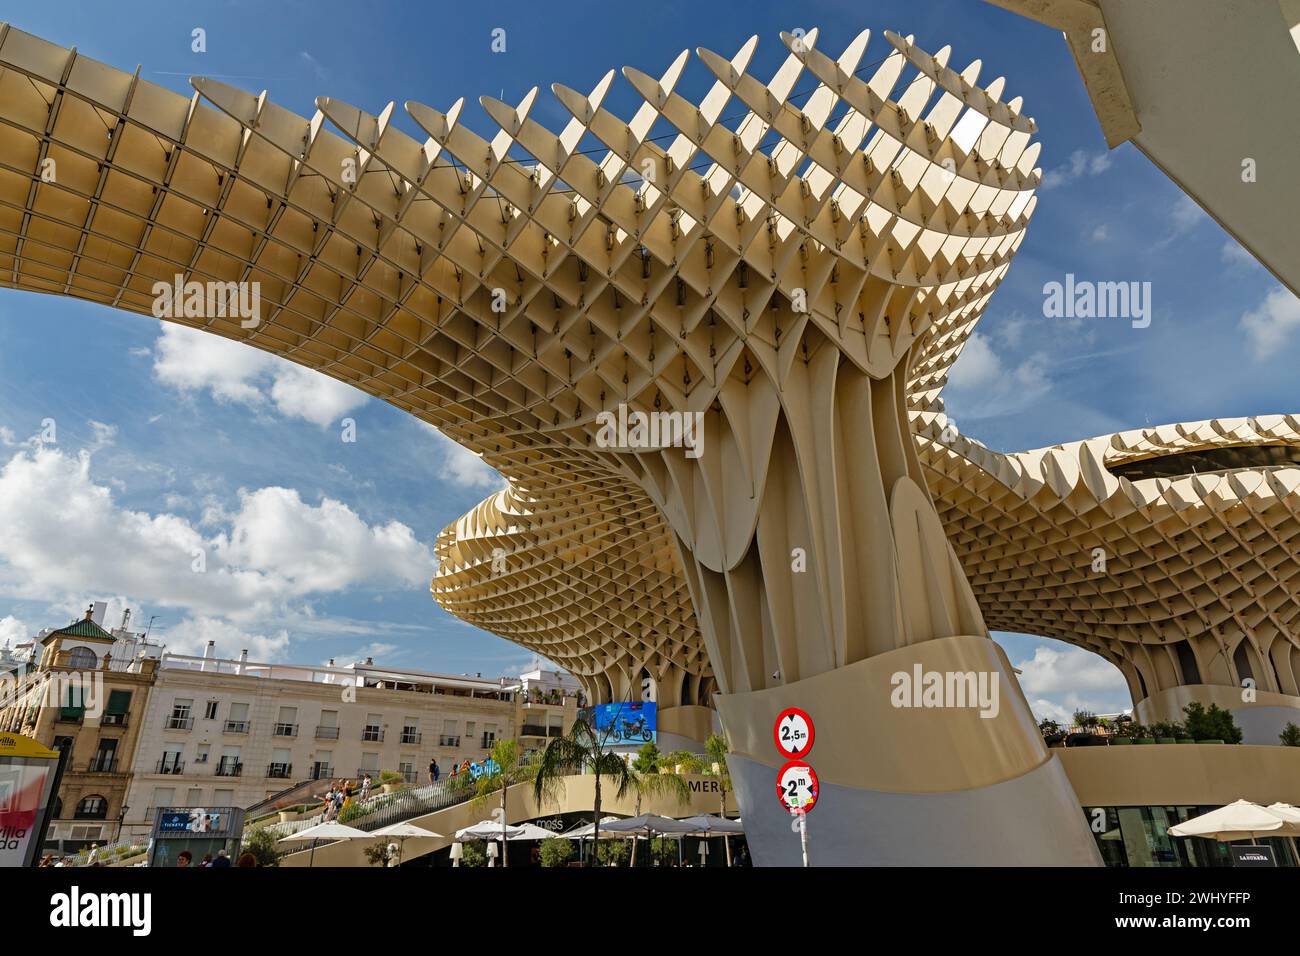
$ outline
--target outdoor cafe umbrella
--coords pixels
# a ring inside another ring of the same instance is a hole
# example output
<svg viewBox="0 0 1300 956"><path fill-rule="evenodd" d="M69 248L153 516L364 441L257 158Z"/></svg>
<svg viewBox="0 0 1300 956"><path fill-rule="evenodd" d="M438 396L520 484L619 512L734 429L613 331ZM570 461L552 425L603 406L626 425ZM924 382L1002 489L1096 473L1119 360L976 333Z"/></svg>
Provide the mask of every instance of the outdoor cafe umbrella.
<svg viewBox="0 0 1300 956"><path fill-rule="evenodd" d="M508 825L492 820L484 820L469 827L463 828L455 833L456 841L475 840L488 841L489 858L495 855L495 841L517 839L523 831L520 827ZM489 865L493 865L494 860L489 859Z"/></svg>
<svg viewBox="0 0 1300 956"><path fill-rule="evenodd" d="M587 824L561 834L562 838L574 840L583 840L591 838L594 828L594 824ZM619 818L612 816L608 816L601 819L600 824L602 829L601 838L606 839L626 838L623 834L609 833L607 829L607 824L618 820Z"/></svg>
<svg viewBox="0 0 1300 956"><path fill-rule="evenodd" d="M693 829L688 835L699 836L737 835L745 833L742 823L739 819L731 819L715 815L706 814L680 819L680 823L691 825Z"/></svg>
<svg viewBox="0 0 1300 956"><path fill-rule="evenodd" d="M1297 838L1300 834L1300 809L1285 803L1275 803L1268 806L1267 809L1280 816L1286 821L1286 825L1278 832L1287 834L1290 839L1292 850L1298 861L1300 861L1300 848L1297 844Z"/></svg>
<svg viewBox="0 0 1300 956"><path fill-rule="evenodd" d="M697 829L690 824L655 814L643 814L636 817L618 820L602 825L602 829L615 833L640 836L667 835L685 835L693 832Z"/></svg>
<svg viewBox="0 0 1300 956"><path fill-rule="evenodd" d="M315 825L283 838L279 842L296 842L313 841L309 858L309 867L313 866L315 843L320 840L330 840L335 841L365 838L371 838L373 834L335 822L330 822Z"/></svg>
<svg viewBox="0 0 1300 956"><path fill-rule="evenodd" d="M691 836L709 837L721 835L724 841L728 866L731 866L731 851L729 841L729 836L744 834L743 825L739 819L734 820L717 815L706 814L697 816L685 818L678 822L694 826Z"/></svg>
<svg viewBox="0 0 1300 956"><path fill-rule="evenodd" d="M529 823L519 824L517 828L520 832L518 834L509 836L508 839L512 841L524 841L543 840L558 836L554 832Z"/></svg>
<svg viewBox="0 0 1300 956"><path fill-rule="evenodd" d="M1279 813L1242 799L1169 828L1168 833L1178 837L1198 836L1224 842L1246 839L1255 839L1258 834L1283 835L1274 831L1284 831L1289 823Z"/></svg>
<svg viewBox="0 0 1300 956"><path fill-rule="evenodd" d="M409 838L438 838L442 835L407 822L398 822L373 832L372 836L395 838L399 840L398 857L400 861L404 850L404 839Z"/></svg>

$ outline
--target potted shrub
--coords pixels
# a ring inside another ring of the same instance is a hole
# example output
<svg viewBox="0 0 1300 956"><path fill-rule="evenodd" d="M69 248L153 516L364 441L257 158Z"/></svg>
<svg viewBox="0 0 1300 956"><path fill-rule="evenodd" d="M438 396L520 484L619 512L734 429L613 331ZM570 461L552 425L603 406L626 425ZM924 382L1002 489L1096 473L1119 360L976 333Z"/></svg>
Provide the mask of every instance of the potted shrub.
<svg viewBox="0 0 1300 956"><path fill-rule="evenodd" d="M1241 744L1243 737L1242 732L1236 724L1231 712L1221 708L1216 704L1211 703L1208 709L1199 702L1192 702L1184 707L1186 732L1199 743L1224 743Z"/></svg>
<svg viewBox="0 0 1300 956"><path fill-rule="evenodd" d="M1050 747L1059 745L1064 740L1064 736L1059 725L1056 721L1049 719L1045 719L1039 723L1040 732L1042 733L1045 743Z"/></svg>
<svg viewBox="0 0 1300 956"><path fill-rule="evenodd" d="M404 781L402 775L396 772L390 771L381 771L379 782L385 794L390 794L400 789Z"/></svg>
<svg viewBox="0 0 1300 956"><path fill-rule="evenodd" d="M1300 747L1300 726L1292 722L1288 722L1279 737L1282 746Z"/></svg>
<svg viewBox="0 0 1300 956"><path fill-rule="evenodd" d="M542 867L561 867L567 865L574 852L573 841L564 838L554 837L541 841L540 846L540 862Z"/></svg>

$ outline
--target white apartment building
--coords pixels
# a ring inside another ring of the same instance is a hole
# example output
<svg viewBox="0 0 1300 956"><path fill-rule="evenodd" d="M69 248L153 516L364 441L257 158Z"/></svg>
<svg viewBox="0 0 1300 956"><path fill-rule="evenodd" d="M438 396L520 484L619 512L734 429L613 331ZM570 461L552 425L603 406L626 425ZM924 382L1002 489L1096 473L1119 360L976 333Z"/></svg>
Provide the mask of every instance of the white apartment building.
<svg viewBox="0 0 1300 956"><path fill-rule="evenodd" d="M204 657L163 656L139 736L123 825L125 834L146 836L155 808L166 806L252 806L307 780L355 779L369 770L376 781L383 770L401 773L408 782L424 782L432 758L445 770L468 759L481 760L498 737L514 735L518 711L515 699L520 679L491 679L376 667L371 661L347 666L249 663L245 652L236 660L215 658L211 645Z"/></svg>

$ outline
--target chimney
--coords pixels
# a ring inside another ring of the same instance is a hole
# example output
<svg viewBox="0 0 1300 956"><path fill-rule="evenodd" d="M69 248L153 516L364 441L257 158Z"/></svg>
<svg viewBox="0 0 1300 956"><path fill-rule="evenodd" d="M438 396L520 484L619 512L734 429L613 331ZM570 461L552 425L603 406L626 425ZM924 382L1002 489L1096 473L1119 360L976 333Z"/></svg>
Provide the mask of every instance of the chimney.
<svg viewBox="0 0 1300 956"><path fill-rule="evenodd" d="M215 640L209 640L206 645L203 656L203 662L200 667L200 671L207 671L207 661L213 657L215 648Z"/></svg>
<svg viewBox="0 0 1300 956"><path fill-rule="evenodd" d="M87 609L85 613L84 620L91 621L94 610L94 604L88 605Z"/></svg>
<svg viewBox="0 0 1300 956"><path fill-rule="evenodd" d="M366 667L367 666L373 666L373 659L372 657L368 657L365 662Z"/></svg>
<svg viewBox="0 0 1300 956"><path fill-rule="evenodd" d="M331 658L329 661L328 666L330 667L334 667L335 665L335 659Z"/></svg>
<svg viewBox="0 0 1300 956"><path fill-rule="evenodd" d="M240 653L235 673L242 676L245 672L245 668L248 658L248 649L243 649Z"/></svg>

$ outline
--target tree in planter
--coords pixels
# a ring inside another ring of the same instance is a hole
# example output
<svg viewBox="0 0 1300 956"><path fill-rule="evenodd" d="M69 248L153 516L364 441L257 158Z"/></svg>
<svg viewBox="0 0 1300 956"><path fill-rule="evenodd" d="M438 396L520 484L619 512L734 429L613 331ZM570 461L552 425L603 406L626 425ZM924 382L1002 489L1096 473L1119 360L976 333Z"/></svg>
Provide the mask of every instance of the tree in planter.
<svg viewBox="0 0 1300 956"><path fill-rule="evenodd" d="M540 845L540 862L543 867L561 867L566 865L572 857L574 851L572 841L564 838L554 837L542 841Z"/></svg>
<svg viewBox="0 0 1300 956"><path fill-rule="evenodd" d="M1085 710L1079 710L1074 712L1073 719L1076 726L1085 729L1090 729L1098 726L1098 717L1092 712Z"/></svg>
<svg viewBox="0 0 1300 956"><path fill-rule="evenodd" d="M522 759L518 742L512 739L499 739L494 742L487 765L491 769L481 774L473 783L474 790L470 805L477 809L486 805L494 794L499 794L499 816L502 829L501 844L502 866L508 866L508 855L506 851L507 805L508 787L523 782L529 777L529 771Z"/></svg>
<svg viewBox="0 0 1300 956"><path fill-rule="evenodd" d="M627 840L618 839L614 840L606 840L598 845L598 851L594 855L598 857L601 865L615 867L621 866L630 858L630 852Z"/></svg>
<svg viewBox="0 0 1300 956"><path fill-rule="evenodd" d="M670 866L678 858L678 840L667 837L656 837L649 841L649 848L653 860L660 866Z"/></svg>
<svg viewBox="0 0 1300 956"><path fill-rule="evenodd" d="M679 806L688 803L691 789L683 777L661 768L659 751L654 743L646 743L632 764L629 780L631 788L635 793L635 816L640 816L643 796L667 795L675 798ZM633 839L628 866L635 866L636 862L639 840Z"/></svg>
<svg viewBox="0 0 1300 956"><path fill-rule="evenodd" d="M1241 744L1243 737L1242 731L1236 724L1231 712L1221 708L1212 702L1207 710L1200 702L1194 701L1184 707L1186 732L1195 740L1221 740L1231 744Z"/></svg>
<svg viewBox="0 0 1300 956"><path fill-rule="evenodd" d="M370 865L382 865L386 863L388 858L388 845L386 841L384 842L379 842L365 848L364 854Z"/></svg>
<svg viewBox="0 0 1300 956"><path fill-rule="evenodd" d="M540 806L545 802L557 803L564 787L565 778L572 774L590 772L595 775L593 809L593 840L595 846L600 847L599 832L603 780L607 778L615 785L616 798L623 798L630 788L632 771L626 762L612 748L610 730L600 731L587 721L579 718L573 725L567 735L550 739L537 761L533 777L534 796ZM591 854L587 861L590 866L596 854Z"/></svg>
<svg viewBox="0 0 1300 956"><path fill-rule="evenodd" d="M282 855L276 846L276 840L272 833L264 829L255 829L244 841L242 848L244 852L248 852L252 854L260 867L278 867Z"/></svg>
<svg viewBox="0 0 1300 956"><path fill-rule="evenodd" d="M486 867L487 859L484 841L470 841L463 843L462 849L461 866L466 867Z"/></svg>
<svg viewBox="0 0 1300 956"><path fill-rule="evenodd" d="M1189 734L1182 723L1175 721L1159 721L1151 725L1150 729L1151 735L1158 739L1177 739L1184 738Z"/></svg>
<svg viewBox="0 0 1300 956"><path fill-rule="evenodd" d="M1300 726L1292 722L1288 722L1279 736L1280 741L1283 746L1300 747Z"/></svg>
<svg viewBox="0 0 1300 956"><path fill-rule="evenodd" d="M1059 723L1054 720L1048 719L1043 719L1038 725L1041 733L1044 738L1060 734L1061 731Z"/></svg>

